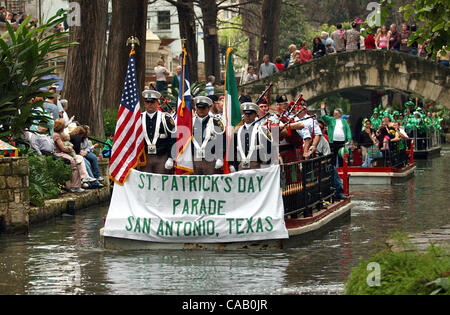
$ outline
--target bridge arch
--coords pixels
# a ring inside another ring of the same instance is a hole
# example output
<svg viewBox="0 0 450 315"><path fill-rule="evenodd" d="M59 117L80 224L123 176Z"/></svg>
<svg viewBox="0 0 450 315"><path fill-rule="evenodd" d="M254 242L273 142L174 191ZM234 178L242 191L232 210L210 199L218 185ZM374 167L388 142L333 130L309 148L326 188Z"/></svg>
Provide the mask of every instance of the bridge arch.
<svg viewBox="0 0 450 315"><path fill-rule="evenodd" d="M301 92L309 102L314 102L331 94L352 89L383 88L394 89L417 94L450 108L450 89L449 68L415 56L404 53L378 50L363 50L327 56L302 64L291 67L270 77L240 86L239 92L253 96L259 95L269 83L273 83L272 95L285 94L295 99Z"/></svg>

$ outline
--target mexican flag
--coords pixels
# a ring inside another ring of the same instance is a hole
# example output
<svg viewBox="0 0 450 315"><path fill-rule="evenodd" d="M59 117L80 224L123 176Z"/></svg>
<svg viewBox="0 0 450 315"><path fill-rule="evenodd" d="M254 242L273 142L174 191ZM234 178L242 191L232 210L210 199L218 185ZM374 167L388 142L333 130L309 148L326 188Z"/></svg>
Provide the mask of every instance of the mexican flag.
<svg viewBox="0 0 450 315"><path fill-rule="evenodd" d="M225 97L224 112L223 116L225 120L225 127L230 127L231 130L242 122L242 117L237 87L232 58L232 52L233 48L229 47L227 51L227 55L225 83Z"/></svg>
<svg viewBox="0 0 450 315"><path fill-rule="evenodd" d="M229 154L231 149L230 145L234 130L237 126L241 125L242 121L242 117L238 93L232 58L232 54L233 48L229 47L227 51L226 62L225 90L225 99L223 116L226 130L227 138L227 149L226 156L224 164L224 173L229 175L230 171L228 162L230 154Z"/></svg>

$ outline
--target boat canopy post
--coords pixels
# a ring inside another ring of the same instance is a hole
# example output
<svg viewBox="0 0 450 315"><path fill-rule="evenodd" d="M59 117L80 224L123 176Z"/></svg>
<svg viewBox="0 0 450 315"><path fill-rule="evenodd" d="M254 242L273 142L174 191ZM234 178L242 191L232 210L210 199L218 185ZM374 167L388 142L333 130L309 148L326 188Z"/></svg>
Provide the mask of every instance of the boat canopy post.
<svg viewBox="0 0 450 315"><path fill-rule="evenodd" d="M411 165L414 164L414 139L409 140L411 141L410 150L409 155L410 153L410 163Z"/></svg>
<svg viewBox="0 0 450 315"><path fill-rule="evenodd" d="M349 196L349 183L348 164L348 160L349 156L348 153L346 153L344 154L343 163L343 182L344 194L347 196Z"/></svg>

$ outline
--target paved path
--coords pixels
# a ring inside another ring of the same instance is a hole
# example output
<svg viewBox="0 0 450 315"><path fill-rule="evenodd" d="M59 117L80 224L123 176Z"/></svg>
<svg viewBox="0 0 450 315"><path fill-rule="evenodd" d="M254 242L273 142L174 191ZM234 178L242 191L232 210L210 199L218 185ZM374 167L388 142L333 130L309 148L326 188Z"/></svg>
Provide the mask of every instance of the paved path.
<svg viewBox="0 0 450 315"><path fill-rule="evenodd" d="M429 230L421 233L417 233L408 235L408 240L416 249L420 251L424 251L433 243L437 246L444 246L450 250L450 224L449 224L437 229ZM391 247L393 251L407 251L412 250L412 248L403 246L396 240L388 240L387 242Z"/></svg>

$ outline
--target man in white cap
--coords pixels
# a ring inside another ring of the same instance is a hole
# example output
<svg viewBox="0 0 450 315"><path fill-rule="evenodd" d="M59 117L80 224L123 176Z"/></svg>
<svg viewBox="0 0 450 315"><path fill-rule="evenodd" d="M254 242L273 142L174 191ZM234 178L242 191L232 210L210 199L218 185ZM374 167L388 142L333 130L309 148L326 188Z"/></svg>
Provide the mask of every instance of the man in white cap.
<svg viewBox="0 0 450 315"><path fill-rule="evenodd" d="M195 175L212 175L220 173L223 166L223 159L225 151L225 146L224 127L221 121L218 119L209 115L210 109L213 104L213 102L210 97L200 96L194 99L196 107L196 115L193 119L193 128L192 151Z"/></svg>
<svg viewBox="0 0 450 315"><path fill-rule="evenodd" d="M240 170L259 169L265 164L270 164L271 156L271 147L272 137L270 131L265 127L257 123L256 118L259 111L259 106L254 103L247 102L242 104L241 108L244 114L244 123L234 134L234 169Z"/></svg>
<svg viewBox="0 0 450 315"><path fill-rule="evenodd" d="M145 111L142 115L142 121L145 144L145 151L147 155L147 165L139 169L143 172L158 174L171 174L174 166L173 156L172 150L176 142L176 138L172 136L176 131L175 124L171 116L158 110L159 100L161 98L161 94L154 90L146 90L142 93L144 100Z"/></svg>

